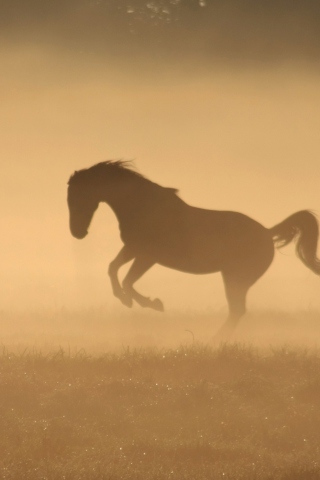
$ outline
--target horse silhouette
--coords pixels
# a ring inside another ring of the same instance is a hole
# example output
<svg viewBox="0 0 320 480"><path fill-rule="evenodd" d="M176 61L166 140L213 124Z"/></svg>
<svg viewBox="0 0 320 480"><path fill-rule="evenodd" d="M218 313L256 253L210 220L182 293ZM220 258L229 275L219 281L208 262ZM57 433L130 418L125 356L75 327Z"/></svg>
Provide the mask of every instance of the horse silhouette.
<svg viewBox="0 0 320 480"><path fill-rule="evenodd" d="M296 253L303 263L316 274L320 275L320 261L317 257L318 223L315 216L308 210L299 211L275 226L269 229L245 215L237 212L208 210L187 205L179 196L176 189L163 187L151 181L133 169L132 163L124 161L105 161L74 173L70 178L68 184L68 203L70 218L70 229L73 236L81 240L86 236L94 213L100 202L105 202L112 208L119 222L120 233L124 246L109 266L108 271L114 295L127 307L131 307L134 301L143 307L149 307L159 311L163 311L163 303L157 298L153 300L138 293L133 287L134 283L155 264L193 274L207 274L220 271L223 278L229 310L228 317L220 332L222 336L233 330L246 310L246 296L249 289L264 273L270 265L274 256L274 247L282 247L296 239ZM134 260L121 286L118 279L118 268L132 260Z"/></svg>

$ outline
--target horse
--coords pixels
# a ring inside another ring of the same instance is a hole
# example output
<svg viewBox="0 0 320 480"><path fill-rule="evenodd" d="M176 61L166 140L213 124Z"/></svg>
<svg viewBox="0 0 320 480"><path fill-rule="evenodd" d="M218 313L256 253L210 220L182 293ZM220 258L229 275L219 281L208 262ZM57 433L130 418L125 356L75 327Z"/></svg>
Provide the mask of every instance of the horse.
<svg viewBox="0 0 320 480"><path fill-rule="evenodd" d="M163 311L163 303L159 298L150 299L137 292L133 285L154 265L158 264L173 269L192 274L205 274L221 272L224 284L229 311L226 321L220 331L222 337L232 332L246 311L246 299L249 288L265 273L273 260L275 248L280 248L295 240L297 255L304 264L316 274L320 276L320 260L316 257L319 229L316 217L310 210L299 211L271 228L267 228L250 217L234 211L223 211L203 209L189 205L180 198L177 189L164 187L148 179L137 171L131 162L108 160L75 172L69 179L67 200L69 209L69 223L71 234L78 239L83 239L87 234L92 218L100 202L105 202L110 206L117 218L123 247L110 264L108 270L113 293L125 306L132 307L133 300L142 307L148 307L158 311ZM118 280L118 269L132 260L132 264L122 283Z"/></svg>

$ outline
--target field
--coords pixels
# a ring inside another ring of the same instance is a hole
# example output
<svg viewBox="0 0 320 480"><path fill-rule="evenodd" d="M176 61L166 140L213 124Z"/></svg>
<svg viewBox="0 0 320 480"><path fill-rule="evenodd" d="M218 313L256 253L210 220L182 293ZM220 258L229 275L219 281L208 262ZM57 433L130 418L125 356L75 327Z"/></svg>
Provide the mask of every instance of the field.
<svg viewBox="0 0 320 480"><path fill-rule="evenodd" d="M221 320L210 313L198 315L189 313L166 317L146 314L110 315L104 309L75 312L62 310L24 314L1 313L2 351L0 355L0 479L29 480L179 479L311 480L320 479L320 325L318 312L303 312L292 314L261 312L246 319L231 343L217 346L210 341Z"/></svg>

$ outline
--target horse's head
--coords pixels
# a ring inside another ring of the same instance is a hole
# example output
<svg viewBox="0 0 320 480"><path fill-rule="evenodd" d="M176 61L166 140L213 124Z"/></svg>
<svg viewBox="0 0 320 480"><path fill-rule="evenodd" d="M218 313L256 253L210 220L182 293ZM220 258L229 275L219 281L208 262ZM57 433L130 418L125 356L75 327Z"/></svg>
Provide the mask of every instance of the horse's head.
<svg viewBox="0 0 320 480"><path fill-rule="evenodd" d="M85 175L86 171L80 171L74 173L70 178L68 184L68 194L67 199L69 210L69 220L70 230L73 236L78 239L82 239L87 235L89 226L91 222L94 213L98 207L99 202L97 193L89 178Z"/></svg>
<svg viewBox="0 0 320 480"><path fill-rule="evenodd" d="M111 206L117 215L120 204L122 209L125 200L129 205L129 196L128 192L138 192L143 182L152 184L136 171L134 171L130 162L117 160L119 161L107 161L101 162L89 168L76 171L70 178L68 184L68 202L70 217L70 229L73 236L79 239L83 238L87 235L89 226L94 213L97 208L100 201L105 202ZM130 214L130 209L128 208L128 217Z"/></svg>

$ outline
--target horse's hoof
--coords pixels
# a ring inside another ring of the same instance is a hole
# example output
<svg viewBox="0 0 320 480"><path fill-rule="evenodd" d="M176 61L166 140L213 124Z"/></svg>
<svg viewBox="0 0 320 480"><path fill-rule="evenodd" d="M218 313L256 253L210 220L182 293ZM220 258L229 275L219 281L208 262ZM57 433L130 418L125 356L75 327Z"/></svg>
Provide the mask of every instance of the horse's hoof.
<svg viewBox="0 0 320 480"><path fill-rule="evenodd" d="M164 310L164 306L161 300L157 298L152 301L152 308L156 310L157 311L163 312Z"/></svg>
<svg viewBox="0 0 320 480"><path fill-rule="evenodd" d="M126 295L125 295L120 298L120 299L123 304L124 305L129 308L132 308L133 304L133 302L132 298Z"/></svg>
<svg viewBox="0 0 320 480"><path fill-rule="evenodd" d="M234 329L229 326L224 325L214 336L212 340L213 340L213 343L218 345L220 344L224 344L228 343L232 341L234 330Z"/></svg>

